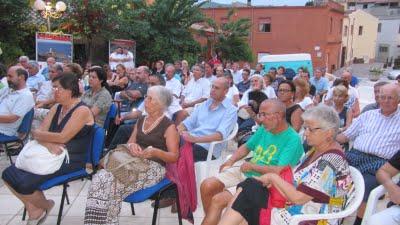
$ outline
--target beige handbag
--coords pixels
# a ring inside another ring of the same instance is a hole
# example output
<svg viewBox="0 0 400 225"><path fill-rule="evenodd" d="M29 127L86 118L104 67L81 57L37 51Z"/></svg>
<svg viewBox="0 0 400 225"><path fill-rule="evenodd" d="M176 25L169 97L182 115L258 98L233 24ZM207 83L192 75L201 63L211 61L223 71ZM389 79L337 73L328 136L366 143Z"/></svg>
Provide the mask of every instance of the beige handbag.
<svg viewBox="0 0 400 225"><path fill-rule="evenodd" d="M145 172L150 169L149 165L149 161L141 158L136 157L131 155L129 151L129 144L123 144L119 145L115 149L111 151L105 156L104 161L105 169L113 174L114 177L120 182L126 186L133 184L134 182L138 180L139 174Z"/></svg>

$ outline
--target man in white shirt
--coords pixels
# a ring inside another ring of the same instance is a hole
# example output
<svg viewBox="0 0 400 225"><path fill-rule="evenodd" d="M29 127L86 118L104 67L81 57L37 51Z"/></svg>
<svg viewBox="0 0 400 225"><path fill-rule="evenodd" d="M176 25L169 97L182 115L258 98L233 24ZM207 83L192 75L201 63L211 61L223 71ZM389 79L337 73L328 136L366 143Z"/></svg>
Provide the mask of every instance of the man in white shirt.
<svg viewBox="0 0 400 225"><path fill-rule="evenodd" d="M381 87L379 95L379 101L380 109L371 110L360 115L360 117L352 123L350 127L336 137L337 141L341 143L345 143L349 141L353 141L353 145L351 150L345 152L346 158L350 165L358 169L364 177L365 190L363 202L358 209L356 224L360 224L362 219L369 194L374 188L378 186L375 175L378 169L399 151L400 135L400 126L398 125L400 120L400 111L399 107L400 99L400 88L394 84L388 84Z"/></svg>
<svg viewBox="0 0 400 225"><path fill-rule="evenodd" d="M47 63L47 67L44 67L40 72L41 75L47 79L45 80L49 80L50 79L49 76L49 70L50 66L54 65L55 63L56 65L56 61L54 57L48 57L46 61Z"/></svg>
<svg viewBox="0 0 400 225"><path fill-rule="evenodd" d="M182 93L181 100L181 106L184 108L189 108L193 107L197 104L206 101L209 96L210 92L210 88L211 86L207 79L203 78L204 68L198 65L194 65L192 69L193 75L193 79L190 80L187 85L184 89Z"/></svg>
<svg viewBox="0 0 400 225"><path fill-rule="evenodd" d="M53 103L53 98L52 81L55 77L60 76L63 71L63 69L61 65L57 64L54 64L49 66L49 80L42 83L36 95L36 100L35 98L37 108L41 108L49 104Z"/></svg>
<svg viewBox="0 0 400 225"><path fill-rule="evenodd" d="M117 47L117 48L114 52L110 54L109 61L109 63L111 70L115 71L118 64L123 64L123 59L125 58L123 54L123 50L122 47Z"/></svg>
<svg viewBox="0 0 400 225"><path fill-rule="evenodd" d="M182 107L179 103L183 86L181 82L174 77L175 73L175 68L173 64L167 64L165 68L165 76L166 80L165 83L165 87L169 90L170 90L173 96L173 100L171 104L168 109L172 113L175 124L179 124L188 116L182 108Z"/></svg>
<svg viewBox="0 0 400 225"><path fill-rule="evenodd" d="M29 57L25 56L20 56L18 61L20 62L16 65L20 66L24 67L23 68L27 70L28 68Z"/></svg>
<svg viewBox="0 0 400 225"><path fill-rule="evenodd" d="M204 66L205 68L205 75L204 79L205 78L209 81L210 85L211 85L216 78L216 76L214 76L213 71L213 66L208 62L206 62Z"/></svg>
<svg viewBox="0 0 400 225"><path fill-rule="evenodd" d="M123 64L126 68L133 68L135 67L133 53L127 49L125 47L123 50L123 53L125 57Z"/></svg>
<svg viewBox="0 0 400 225"><path fill-rule="evenodd" d="M39 88L42 84L42 83L46 81L45 77L40 73L39 72L39 64L35 61L29 61L28 66L29 77L28 78L26 82L27 87L31 90L36 92L37 90L38 92Z"/></svg>
<svg viewBox="0 0 400 225"><path fill-rule="evenodd" d="M15 136L25 114L29 112L34 106L34 101L32 93L29 90L26 85L26 81L28 78L28 72L21 66L14 66L10 67L7 73L7 81L10 89L8 94L1 100L0 105L0 136Z"/></svg>
<svg viewBox="0 0 400 225"><path fill-rule="evenodd" d="M239 64L238 62L234 62L232 66L232 70L231 71L233 78L234 84L236 85L242 81L243 80L242 75L242 70L240 70Z"/></svg>

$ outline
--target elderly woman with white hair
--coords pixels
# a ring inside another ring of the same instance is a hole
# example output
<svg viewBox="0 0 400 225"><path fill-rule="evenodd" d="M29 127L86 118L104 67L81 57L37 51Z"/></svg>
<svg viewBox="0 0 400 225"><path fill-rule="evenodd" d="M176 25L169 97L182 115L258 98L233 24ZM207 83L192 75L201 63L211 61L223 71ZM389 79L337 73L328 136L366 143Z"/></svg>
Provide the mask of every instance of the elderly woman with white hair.
<svg viewBox="0 0 400 225"><path fill-rule="evenodd" d="M265 87L263 78L261 75L255 74L250 79L250 88L244 92L242 98L237 104L239 109L238 114L239 134L246 133L256 124L257 118L256 114L258 113L258 108L262 101L266 99L272 99L277 97L272 87L267 88Z"/></svg>
<svg viewBox="0 0 400 225"><path fill-rule="evenodd" d="M114 150L107 154L104 164L105 169L100 170L93 178L89 190L85 213L84 224L118 224L118 216L120 212L122 200L132 193L141 189L149 187L156 184L164 178L166 172L165 163L173 163L177 161L179 153L179 136L173 122L165 116L165 111L172 101L172 96L168 89L162 86L152 86L148 90L144 103L147 115L139 118L135 125L134 130L127 144L122 146L117 147L117 149L125 148L126 158L135 160L135 162L124 168L124 172L134 176L123 176L115 173L119 165L113 165L114 170L110 168L110 163L117 160L112 161L113 153Z"/></svg>
<svg viewBox="0 0 400 225"><path fill-rule="evenodd" d="M336 112L331 107L320 105L309 109L303 113L302 117L305 122L305 136L308 143L312 148L293 170L293 183L288 182L275 173L269 173L257 178L249 178L238 185L237 192L231 206L225 213L220 221L219 225L228 225L240 224L246 221L249 225L258 224L265 214L260 214L260 210L267 207L267 203L271 192L268 190L271 186L278 190L286 200L285 208L272 208L271 219L270 224L278 225L289 224L292 216L298 214L321 214L341 211L352 184L349 166L340 144L336 142L335 138L339 129L339 118ZM311 224L317 224L317 221L311 221Z"/></svg>

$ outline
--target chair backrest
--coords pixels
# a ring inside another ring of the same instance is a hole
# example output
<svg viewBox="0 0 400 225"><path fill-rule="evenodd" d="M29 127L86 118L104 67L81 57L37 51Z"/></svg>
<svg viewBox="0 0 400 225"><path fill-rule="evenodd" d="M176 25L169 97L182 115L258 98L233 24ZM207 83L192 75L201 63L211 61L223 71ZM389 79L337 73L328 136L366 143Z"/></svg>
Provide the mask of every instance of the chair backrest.
<svg viewBox="0 0 400 225"><path fill-rule="evenodd" d="M92 137L90 147L88 150L89 151L87 155L86 162L92 164L93 168L95 168L99 163L104 148L105 134L104 129L98 126L99 125L95 125L93 126Z"/></svg>
<svg viewBox="0 0 400 225"><path fill-rule="evenodd" d="M117 115L117 106L115 104L111 104L111 105L105 119L103 127L105 131L106 130L107 131L110 125L110 121L111 123L112 119L115 119Z"/></svg>
<svg viewBox="0 0 400 225"><path fill-rule="evenodd" d="M351 177L352 177L353 182L352 193L351 193L349 198L346 203L345 210L353 210L354 208L354 211L359 207L363 199L365 188L364 179L361 173L355 168L350 166Z"/></svg>
<svg viewBox="0 0 400 225"><path fill-rule="evenodd" d="M20 139L26 139L24 138L28 136L27 134L30 132L33 120L34 114L34 108L33 108L25 114L19 127L17 131L18 132L20 137L23 137Z"/></svg>

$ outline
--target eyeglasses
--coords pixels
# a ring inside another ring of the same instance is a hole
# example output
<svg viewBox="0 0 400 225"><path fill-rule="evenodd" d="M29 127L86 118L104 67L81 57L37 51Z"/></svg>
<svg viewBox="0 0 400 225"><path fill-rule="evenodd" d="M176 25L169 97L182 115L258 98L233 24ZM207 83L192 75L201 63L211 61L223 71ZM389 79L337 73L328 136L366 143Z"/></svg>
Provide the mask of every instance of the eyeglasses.
<svg viewBox="0 0 400 225"><path fill-rule="evenodd" d="M269 116L271 116L277 112L259 112L257 115L257 116L259 119Z"/></svg>
<svg viewBox="0 0 400 225"><path fill-rule="evenodd" d="M393 101L396 99L394 98L396 97L392 96L379 95L379 99L384 101L388 100L386 101Z"/></svg>
<svg viewBox="0 0 400 225"><path fill-rule="evenodd" d="M304 127L305 132L306 131L310 131L309 132L313 133L318 130L323 129L319 127L314 128L306 127Z"/></svg>
<svg viewBox="0 0 400 225"><path fill-rule="evenodd" d="M278 92L284 93L288 93L293 91L289 89L288 89L278 89Z"/></svg>

